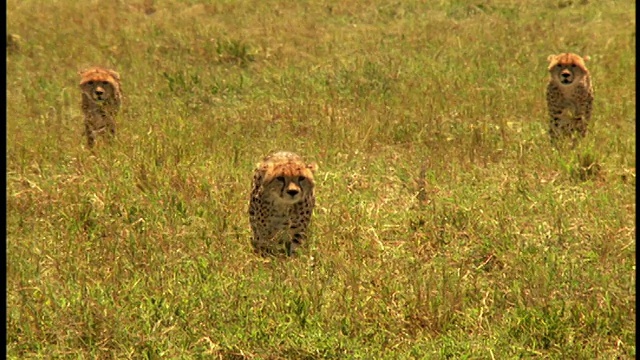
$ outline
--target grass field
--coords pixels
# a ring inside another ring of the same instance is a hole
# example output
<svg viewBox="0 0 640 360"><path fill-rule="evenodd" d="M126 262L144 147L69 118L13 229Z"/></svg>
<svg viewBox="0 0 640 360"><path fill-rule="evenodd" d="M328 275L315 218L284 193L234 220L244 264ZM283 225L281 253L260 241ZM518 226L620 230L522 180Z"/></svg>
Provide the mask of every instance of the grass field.
<svg viewBox="0 0 640 360"><path fill-rule="evenodd" d="M7 1L7 31L20 37L7 48L6 351L8 358L151 359L631 359L635 357L636 36L634 0L314 1L70 1ZM252 253L247 209L253 166L273 150L291 150L319 164L311 238L295 258L263 259ZM596 95L591 133L576 147L557 150L549 145L545 96L548 55L563 52L588 55ZM92 153L84 144L78 70L96 64L120 71L125 99L118 121L118 136L111 146L101 139Z"/></svg>

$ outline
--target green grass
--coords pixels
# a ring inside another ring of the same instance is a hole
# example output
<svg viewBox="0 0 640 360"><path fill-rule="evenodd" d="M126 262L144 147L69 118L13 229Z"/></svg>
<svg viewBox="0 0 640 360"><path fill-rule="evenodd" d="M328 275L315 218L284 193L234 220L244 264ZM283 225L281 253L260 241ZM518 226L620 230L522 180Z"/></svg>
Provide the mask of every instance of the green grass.
<svg viewBox="0 0 640 360"><path fill-rule="evenodd" d="M7 325L7 358L141 359L539 359L630 359L635 357L635 183L635 1L332 1L219 1L203 4L194 1L48 2L10 0L7 4L7 32L16 35L7 49ZM309 243L293 259L264 259L252 254L247 208L254 164L273 150L292 150L319 164L316 205ZM547 55L567 51L588 55L596 93L592 129L576 149L554 150L549 145L545 96ZM125 100L114 145L99 142L94 153L85 148L77 71L92 64L112 67L121 74Z"/></svg>

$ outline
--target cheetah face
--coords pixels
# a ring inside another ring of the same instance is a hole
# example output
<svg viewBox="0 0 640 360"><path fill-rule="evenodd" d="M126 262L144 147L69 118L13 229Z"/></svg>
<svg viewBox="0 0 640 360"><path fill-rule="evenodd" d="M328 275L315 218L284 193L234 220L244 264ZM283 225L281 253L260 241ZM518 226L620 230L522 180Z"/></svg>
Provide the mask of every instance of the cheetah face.
<svg viewBox="0 0 640 360"><path fill-rule="evenodd" d="M557 55L550 55L548 59L550 61L549 70L552 79L561 85L568 86L583 79L588 73L584 61L589 59L588 57L582 58L577 55L569 53Z"/></svg>
<svg viewBox="0 0 640 360"><path fill-rule="evenodd" d="M115 97L117 93L119 79L119 75L114 71L97 68L93 68L82 72L80 74L82 78L80 83L80 87L84 94L97 103L100 104Z"/></svg>
<svg viewBox="0 0 640 360"><path fill-rule="evenodd" d="M314 173L317 169L317 165L315 162L307 164L296 154L284 151L280 151L272 154L264 158L262 162L258 164L254 176L254 181L256 185L259 196L264 197L266 201L271 202L276 205L282 205L287 206L303 202L310 198L313 198L314 180Z"/></svg>
<svg viewBox="0 0 640 360"><path fill-rule="evenodd" d="M280 203L289 205L297 203L303 200L307 194L311 193L313 189L313 179L302 175L289 175L281 173L271 179L269 183L265 184L264 189L265 193L269 194L271 198Z"/></svg>
<svg viewBox="0 0 640 360"><path fill-rule="evenodd" d="M261 184L261 190L264 195L276 203L283 205L289 205L301 202L303 199L313 196L314 183L314 179L313 175L317 168L316 163L305 164L297 155L285 152L279 152L266 158L265 161L258 165L258 178Z"/></svg>
<svg viewBox="0 0 640 360"><path fill-rule="evenodd" d="M102 103L106 100L114 97L115 91L113 85L107 81L95 81L91 80L83 84L82 88L83 92L89 96L93 100L98 103Z"/></svg>

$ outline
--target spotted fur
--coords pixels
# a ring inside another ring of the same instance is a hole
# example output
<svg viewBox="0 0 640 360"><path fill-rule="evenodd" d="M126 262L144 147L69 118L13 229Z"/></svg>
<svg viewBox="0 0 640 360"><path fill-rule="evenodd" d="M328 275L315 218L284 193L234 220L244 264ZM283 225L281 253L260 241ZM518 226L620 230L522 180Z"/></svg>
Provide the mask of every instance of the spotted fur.
<svg viewBox="0 0 640 360"><path fill-rule="evenodd" d="M254 172L253 185L249 207L250 222L253 233L252 245L257 252L264 254L272 254L285 253L290 256L297 247L305 242L315 202L314 187L314 173L317 169L316 163L305 163L300 156L293 153L281 151L272 154L264 158L257 166Z"/></svg>
<svg viewBox="0 0 640 360"><path fill-rule="evenodd" d="M585 63L590 57L584 57L571 53L564 53L557 55L548 56L550 77L547 89L547 103L550 119L549 134L552 142L556 143L558 139L570 137L576 139L575 134L582 138L586 136L591 117L594 94L591 82L591 77Z"/></svg>
<svg viewBox="0 0 640 360"><path fill-rule="evenodd" d="M110 136L114 136L116 132L116 125L115 118L120 109L122 101L120 78L119 74L113 70L99 67L93 67L79 72L81 79L80 84L80 88L82 92L82 110L84 115L85 131L84 133L87 137L87 144L90 149L94 146L97 135L106 131Z"/></svg>

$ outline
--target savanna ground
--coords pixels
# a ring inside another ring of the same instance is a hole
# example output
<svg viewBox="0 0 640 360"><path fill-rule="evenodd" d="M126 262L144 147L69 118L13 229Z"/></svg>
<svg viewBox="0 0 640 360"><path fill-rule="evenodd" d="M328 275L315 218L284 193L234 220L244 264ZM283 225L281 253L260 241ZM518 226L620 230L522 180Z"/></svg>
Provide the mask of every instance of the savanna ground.
<svg viewBox="0 0 640 360"><path fill-rule="evenodd" d="M567 0L387 1L116 1L8 1L7 32L15 35L7 48L7 215L7 334L7 358L141 359L463 359L626 359L635 358L635 181L635 2ZM291 149L318 164L316 206L309 244L293 259L262 259L251 251L247 208L253 167L267 152ZM568 51L588 56L596 93L593 124L589 136L574 149L554 150L549 144L545 98L547 55ZM77 71L92 65L110 66L121 73L125 99L114 144L100 141L92 153L84 144Z"/></svg>

